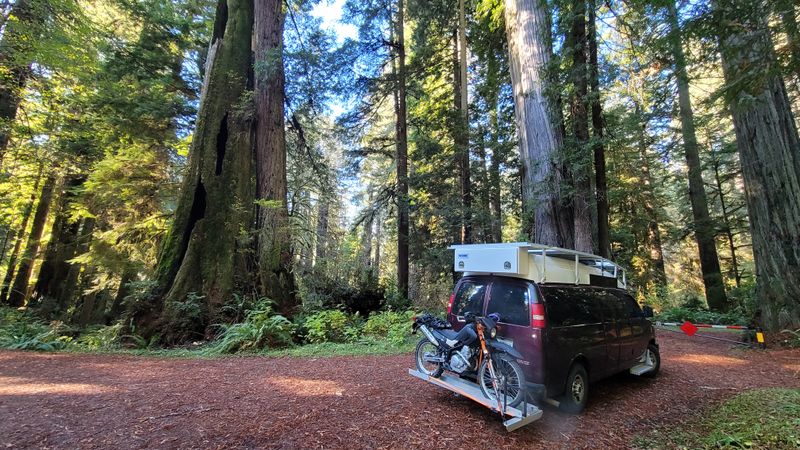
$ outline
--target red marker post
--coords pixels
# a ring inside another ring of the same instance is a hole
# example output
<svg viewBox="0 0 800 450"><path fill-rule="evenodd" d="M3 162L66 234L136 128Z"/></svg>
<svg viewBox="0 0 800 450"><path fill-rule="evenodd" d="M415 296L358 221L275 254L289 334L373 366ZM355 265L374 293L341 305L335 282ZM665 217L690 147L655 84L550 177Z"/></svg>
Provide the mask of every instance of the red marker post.
<svg viewBox="0 0 800 450"><path fill-rule="evenodd" d="M680 328L685 334L689 336L693 336L697 333L698 329L698 327L688 321L685 321L680 327Z"/></svg>

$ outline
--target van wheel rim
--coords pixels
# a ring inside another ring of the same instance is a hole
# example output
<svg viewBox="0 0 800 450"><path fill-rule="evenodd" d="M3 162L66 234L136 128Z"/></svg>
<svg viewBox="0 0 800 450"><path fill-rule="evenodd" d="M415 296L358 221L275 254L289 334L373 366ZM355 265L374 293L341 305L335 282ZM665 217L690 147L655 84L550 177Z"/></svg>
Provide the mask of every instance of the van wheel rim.
<svg viewBox="0 0 800 450"><path fill-rule="evenodd" d="M573 380L573 382L571 387L571 391L573 399L576 403L580 403L583 401L583 397L585 392L584 385L584 381L581 375L576 375Z"/></svg>

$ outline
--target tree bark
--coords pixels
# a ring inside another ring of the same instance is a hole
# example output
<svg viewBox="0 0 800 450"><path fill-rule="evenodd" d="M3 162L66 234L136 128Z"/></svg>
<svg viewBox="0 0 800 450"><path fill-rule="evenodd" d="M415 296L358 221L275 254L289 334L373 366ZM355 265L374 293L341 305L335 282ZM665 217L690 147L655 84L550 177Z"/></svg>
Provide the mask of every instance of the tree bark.
<svg viewBox="0 0 800 450"><path fill-rule="evenodd" d="M720 161L713 149L713 144L711 148L712 156L711 164L714 172L714 178L715 186L719 196L720 205L722 213L722 218L724 227L723 231L726 239L731 256L731 267L734 277L735 284L737 288L741 286L741 277L738 259L736 253L736 248L728 204L725 197L724 186L720 169Z"/></svg>
<svg viewBox="0 0 800 450"><path fill-rule="evenodd" d="M216 321L222 304L230 298L238 277L248 273L239 243L241 229L250 230L254 197L252 136L253 104L245 88L252 85L251 46L253 19L252 2L241 0L219 0L195 132L174 220L159 258L157 269L158 294L153 304L135 305L133 313L142 335L148 336L160 331L165 341L182 341ZM163 307L173 302L183 302L191 292L205 297L204 319L190 331L171 326L174 314ZM161 320L155 321L153 315L161 315Z"/></svg>
<svg viewBox="0 0 800 450"><path fill-rule="evenodd" d="M784 83L780 75L767 24L768 11L764 3L735 0L716 0L715 5L715 22L720 24L720 49L726 83L737 83L734 90L729 90L727 100L732 114L745 185L745 192L750 222L756 271L756 295L761 311L761 324L769 330L792 329L800 328L800 141Z"/></svg>
<svg viewBox="0 0 800 450"><path fill-rule="evenodd" d="M19 307L24 305L27 296L28 286L32 272L34 262L38 254L41 238L46 224L56 182L54 175L49 175L45 181L36 211L34 214L32 228L26 246L21 259L20 264L11 289L8 295L8 304L13 307Z"/></svg>
<svg viewBox="0 0 800 450"><path fill-rule="evenodd" d="M641 120L638 143L641 168L641 182L644 189L645 200L642 205L647 222L647 235L646 244L648 248L650 263L654 269L652 279L657 295L662 298L666 295L667 282L661 234L659 224L659 217L653 180L650 168L650 159L648 153L649 141L647 137L647 120ZM642 111L639 104L635 102L635 113L637 117L642 117Z"/></svg>
<svg viewBox="0 0 800 450"><path fill-rule="evenodd" d="M318 202L318 213L316 231L316 259L315 264L318 264L327 257L328 235L329 205L326 199L320 198Z"/></svg>
<svg viewBox="0 0 800 450"><path fill-rule="evenodd" d="M7 300L12 281L15 273L16 265L27 228L33 210L41 179L43 169L40 165L32 190L30 199L23 212L20 226L16 236L15 244L9 258L6 269L0 294L0 304L5 304Z"/></svg>
<svg viewBox="0 0 800 450"><path fill-rule="evenodd" d="M119 318L124 311L124 304L125 300L132 292L130 283L136 279L137 271L132 267L126 267L121 275L120 282L118 289L111 306L105 316L105 323L109 325Z"/></svg>
<svg viewBox="0 0 800 450"><path fill-rule="evenodd" d="M671 28L670 35L670 42L678 90L678 95L682 134L689 179L689 193L693 217L693 229L699 251L701 267L708 306L714 311L725 311L728 305L715 243L715 230L709 214L707 198L702 177L702 166L700 158L689 89L689 82L685 57L682 46L682 35L679 25L675 5L671 2L667 8Z"/></svg>
<svg viewBox="0 0 800 450"><path fill-rule="evenodd" d="M535 242L569 248L574 246L573 215L571 209L562 197L562 187L569 182L564 176L564 167L561 157L563 138L562 122L557 100L553 98L552 82L547 72L551 57L552 45L550 26L550 13L545 2L538 0L505 0L505 21L509 52L510 69L515 103L515 115L519 137L520 158L523 168L522 173L524 223L534 222L529 232Z"/></svg>
<svg viewBox="0 0 800 450"><path fill-rule="evenodd" d="M500 165L501 157L499 137L500 133L498 117L499 99L499 93L497 89L493 89L490 98L489 126L492 139L492 153L489 172L489 191L491 215L491 234L493 242L502 242L501 180L500 173Z"/></svg>
<svg viewBox="0 0 800 450"><path fill-rule="evenodd" d="M257 119L256 134L256 173L257 187L256 196L259 202L259 218L258 250L259 278L262 294L274 301L276 310L285 315L293 315L299 307L296 295L292 263L291 237L288 220L287 205L286 151L284 121L283 27L284 21L283 0L264 0L255 2L255 31L256 79L255 86Z"/></svg>
<svg viewBox="0 0 800 450"><path fill-rule="evenodd" d="M22 92L31 74L31 65L33 45L38 39L50 8L49 0L17 0L11 9L10 16L3 29L3 36L0 42L0 67L4 68L0 76L0 168L9 142L12 124L15 120L20 103Z"/></svg>
<svg viewBox="0 0 800 450"><path fill-rule="evenodd" d="M71 286L67 286L69 272L72 265L69 261L76 256L78 241L78 233L81 225L80 221L69 222L70 209L76 197L76 190L83 182L85 177L72 175L68 177L64 184L64 189L59 196L58 205L52 227L51 234L31 298L31 302L41 302L45 297L56 301L59 311L48 311L57 314L65 310L69 303L70 298L65 298L65 294L73 290Z"/></svg>
<svg viewBox="0 0 800 450"><path fill-rule="evenodd" d="M467 55L466 26L464 0L459 0L458 25L454 33L453 47L454 51L454 103L456 115L455 125L453 129L461 199L461 229L460 244L472 243L472 207L470 169L469 136L468 95L467 86Z"/></svg>
<svg viewBox="0 0 800 450"><path fill-rule="evenodd" d="M396 55L396 83L395 102L396 124L396 153L397 191L396 195L398 219L397 248L397 281L398 291L404 298L408 298L409 276L409 197L408 174L408 148L407 125L405 48L404 33L404 0L397 0L397 9L395 21Z"/></svg>
<svg viewBox="0 0 800 450"><path fill-rule="evenodd" d="M590 93L591 115L593 139L593 149L595 178L597 222L597 254L605 258L609 258L611 246L610 238L608 193L604 144L604 125L599 84L599 70L596 27L596 5L595 0L589 0L588 7L588 32Z"/></svg>
<svg viewBox="0 0 800 450"><path fill-rule="evenodd" d="M568 41L571 51L572 61L571 76L574 89L570 104L572 126L575 142L570 167L573 177L574 195L573 199L574 211L574 249L589 253L595 252L592 215L590 203L591 193L591 159L589 155L588 94L587 61L586 0L572 0L572 23Z"/></svg>

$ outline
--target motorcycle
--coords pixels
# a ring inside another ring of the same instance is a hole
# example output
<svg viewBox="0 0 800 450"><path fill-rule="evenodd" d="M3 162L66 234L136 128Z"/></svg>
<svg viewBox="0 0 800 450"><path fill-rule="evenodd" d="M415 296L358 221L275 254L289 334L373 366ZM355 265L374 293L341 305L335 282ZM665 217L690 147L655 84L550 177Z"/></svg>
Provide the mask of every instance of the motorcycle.
<svg viewBox="0 0 800 450"><path fill-rule="evenodd" d="M525 394L525 380L523 372L517 360L522 358L521 354L511 346L497 339L497 323L501 318L495 313L482 317L468 312L464 317L467 324L459 331L455 332L449 323L430 314L415 317L411 332L420 331L424 336L417 344L415 352L416 365L419 372L438 379L445 370L454 373L463 378L474 378L485 396L498 404L498 412L503 410L503 404L513 407L523 401Z"/></svg>

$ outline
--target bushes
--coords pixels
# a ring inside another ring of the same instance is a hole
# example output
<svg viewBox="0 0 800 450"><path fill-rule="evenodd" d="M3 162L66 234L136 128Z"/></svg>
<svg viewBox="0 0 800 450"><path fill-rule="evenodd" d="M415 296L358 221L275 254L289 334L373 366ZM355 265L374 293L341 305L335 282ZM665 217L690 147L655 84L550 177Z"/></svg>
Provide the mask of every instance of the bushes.
<svg viewBox="0 0 800 450"><path fill-rule="evenodd" d="M234 353L240 351L250 351L291 345L294 326L289 320L273 311L271 301L267 299L260 299L253 308L247 311L243 322L232 324L219 324L221 330L217 337L205 351L206 354Z"/></svg>
<svg viewBox="0 0 800 450"><path fill-rule="evenodd" d="M365 336L369 336L377 338L385 337L391 342L395 344L401 344L409 338L411 331L411 322L414 312L410 310L403 312L396 312L390 311L374 314L369 318L364 326L363 333Z"/></svg>
<svg viewBox="0 0 800 450"><path fill-rule="evenodd" d="M411 318L414 314L413 311L398 312L388 311L373 314L364 322L358 314L350 315L338 310L324 310L305 317L302 322L303 336L305 342L314 344L329 342L339 343L372 341L385 339L394 344L401 344L407 340L410 335L411 327Z"/></svg>
<svg viewBox="0 0 800 450"><path fill-rule="evenodd" d="M67 334L67 329L60 321L47 324L37 317L28 312L10 308L3 308L0 312L0 347L18 350L54 351L65 349L72 341L72 337Z"/></svg>
<svg viewBox="0 0 800 450"><path fill-rule="evenodd" d="M750 321L747 317L737 311L733 311L726 313L722 313L714 312L703 309L694 309L682 306L664 310L656 316L656 320L663 322L682 322L687 320L694 323L734 325L747 325Z"/></svg>

